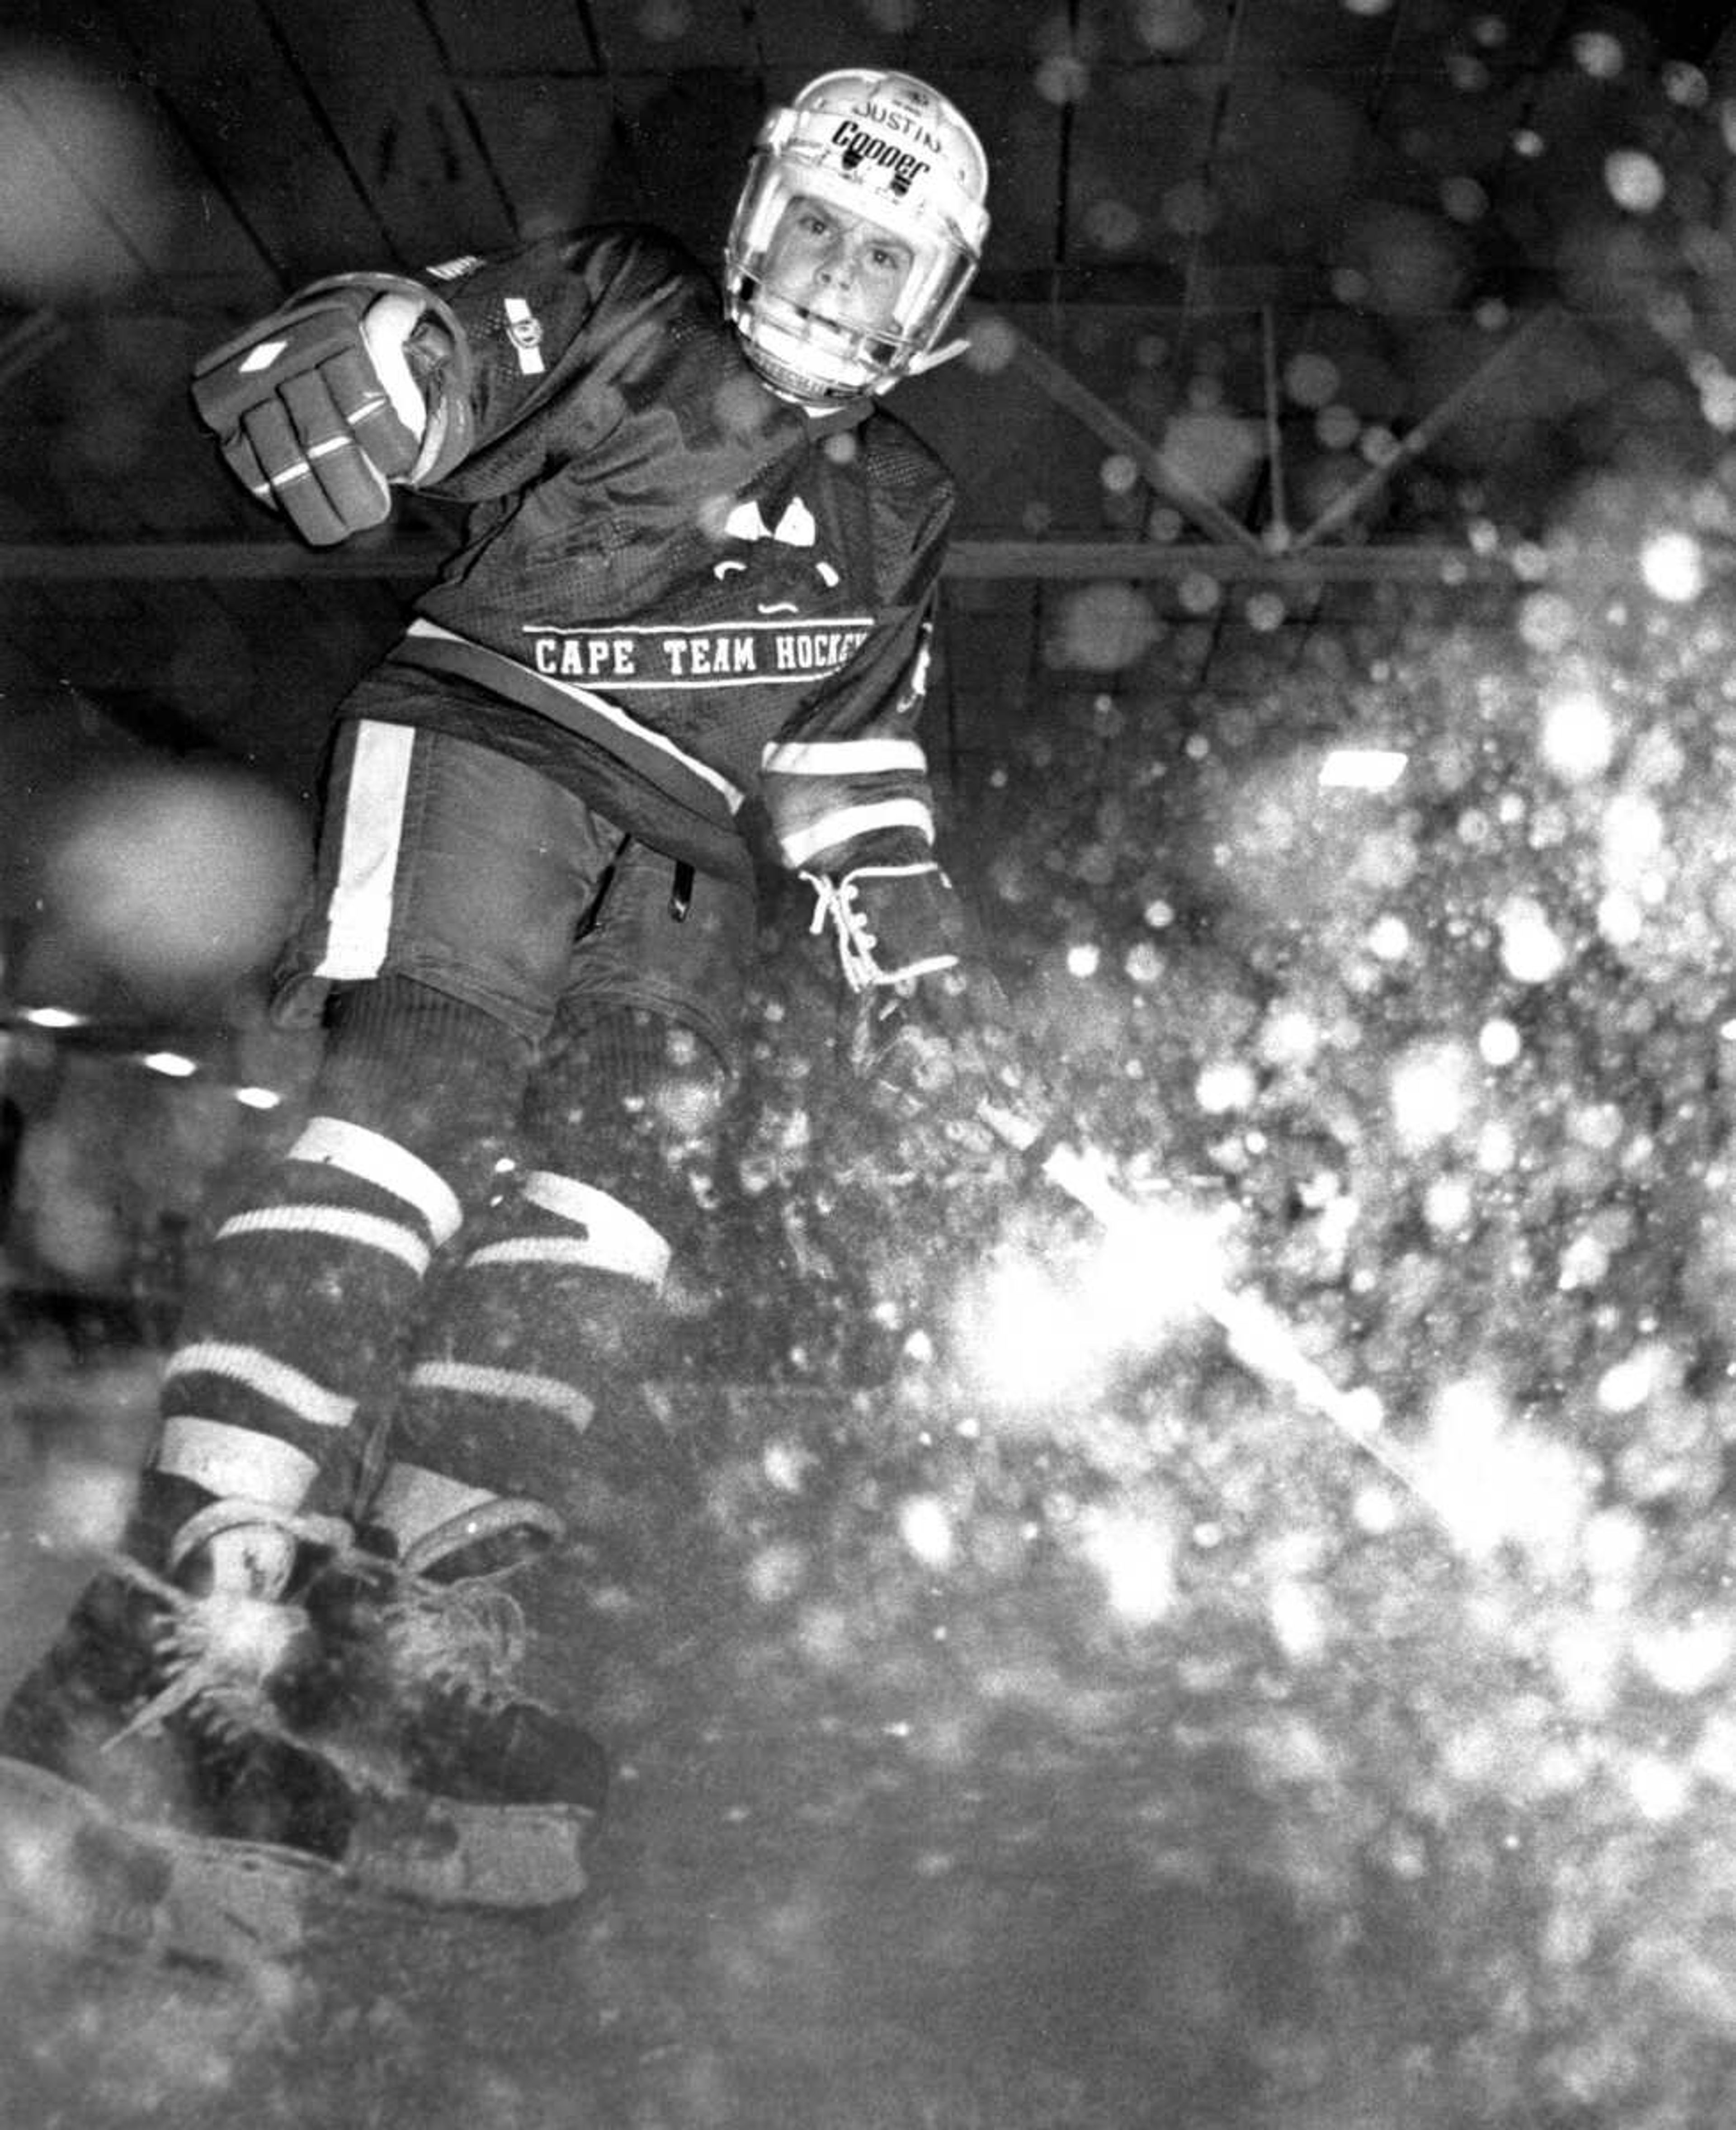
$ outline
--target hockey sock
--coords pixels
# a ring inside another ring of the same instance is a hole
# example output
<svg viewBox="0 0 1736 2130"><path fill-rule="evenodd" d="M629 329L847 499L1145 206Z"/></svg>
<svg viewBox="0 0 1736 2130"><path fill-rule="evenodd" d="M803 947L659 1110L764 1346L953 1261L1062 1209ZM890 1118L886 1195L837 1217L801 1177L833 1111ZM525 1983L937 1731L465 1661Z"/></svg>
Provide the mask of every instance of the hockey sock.
<svg viewBox="0 0 1736 2130"><path fill-rule="evenodd" d="M523 1177L443 1284L440 1308L428 1314L393 1426L388 1481L401 1502L412 1499L406 1469L423 1475L413 1497L423 1505L400 1517L399 1544L415 1542L436 1515L480 1508L498 1496L526 1496L562 1511L571 1502L581 1445L612 1381L644 1360L671 1254L662 1235L629 1206L576 1177L538 1170Z"/></svg>
<svg viewBox="0 0 1736 2130"><path fill-rule="evenodd" d="M312 1505L347 1514L360 1482L371 1427L388 1406L414 1301L434 1256L459 1230L466 1203L485 1196L526 1067L523 1040L482 1011L404 979L388 978L346 996L333 1016L331 1047L308 1120L263 1195L221 1224L185 1311L182 1335L167 1364L153 1490L174 1479L215 1498L241 1497L283 1512Z"/></svg>
<svg viewBox="0 0 1736 2130"><path fill-rule="evenodd" d="M653 1372L671 1240L691 1217L715 1141L723 1073L708 1045L662 1016L624 1004L585 1001L563 1014L526 1099L524 1134L526 1167L448 1278L418 1348L392 1438L395 1456L464 1488L571 1504L580 1442L619 1383Z"/></svg>

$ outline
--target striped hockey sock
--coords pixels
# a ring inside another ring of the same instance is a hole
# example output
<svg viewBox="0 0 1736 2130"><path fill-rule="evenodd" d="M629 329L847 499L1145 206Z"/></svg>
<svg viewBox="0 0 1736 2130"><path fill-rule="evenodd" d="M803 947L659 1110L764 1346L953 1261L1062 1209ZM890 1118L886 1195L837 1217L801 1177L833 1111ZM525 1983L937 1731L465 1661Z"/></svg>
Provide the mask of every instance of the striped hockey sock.
<svg viewBox="0 0 1736 2130"><path fill-rule="evenodd" d="M485 1014L414 983L388 978L342 1001L312 1115L262 1196L223 1222L207 1256L165 1374L156 1471L216 1497L243 1497L284 1512L313 1506L349 1514L375 1427L390 1408L415 1304L433 1259L459 1233L466 1206L485 1196L522 1077L524 1045Z"/></svg>
<svg viewBox="0 0 1736 2130"><path fill-rule="evenodd" d="M671 1256L667 1244L651 1225L619 1200L578 1179L539 1170L527 1175L444 1282L438 1306L428 1312L394 1425L392 1444L397 1462L436 1474L449 1487L477 1497L527 1495L560 1508L571 1502L581 1445L611 1383L640 1363L661 1312L658 1299Z"/></svg>

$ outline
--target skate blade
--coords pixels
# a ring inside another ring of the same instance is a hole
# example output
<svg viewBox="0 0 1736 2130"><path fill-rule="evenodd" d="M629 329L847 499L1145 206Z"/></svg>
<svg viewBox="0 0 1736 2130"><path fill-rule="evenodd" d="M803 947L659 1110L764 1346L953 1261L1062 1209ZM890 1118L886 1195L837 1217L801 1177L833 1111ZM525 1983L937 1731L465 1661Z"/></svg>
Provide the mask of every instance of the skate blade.
<svg viewBox="0 0 1736 2130"><path fill-rule="evenodd" d="M420 1797L366 1799L345 1861L345 1875L377 1898L411 1902L418 1905L518 1914L551 1913L568 1908L577 1901L589 1883L583 1853L597 1815L576 1807L485 1805Z"/></svg>
<svg viewBox="0 0 1736 2130"><path fill-rule="evenodd" d="M105 1959L134 1959L263 1980L275 1965L298 1954L307 1941L310 1910L321 1889L338 1880L337 1867L317 1857L277 1846L226 1841L169 1827L131 1824L80 1788L42 1769L0 1757L0 1932L34 1937L63 1952Z"/></svg>

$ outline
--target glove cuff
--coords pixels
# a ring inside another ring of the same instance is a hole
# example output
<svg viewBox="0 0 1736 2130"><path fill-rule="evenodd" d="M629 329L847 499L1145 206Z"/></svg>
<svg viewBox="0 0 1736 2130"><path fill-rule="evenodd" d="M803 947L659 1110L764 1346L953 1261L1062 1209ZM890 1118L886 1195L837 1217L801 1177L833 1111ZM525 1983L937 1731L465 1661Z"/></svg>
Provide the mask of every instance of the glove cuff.
<svg viewBox="0 0 1736 2130"><path fill-rule="evenodd" d="M473 441L473 423L468 397L473 366L468 337L457 315L446 298L412 278L382 273L357 272L329 276L309 284L299 295L338 294L360 306L359 331L377 372L397 404L398 394L371 329L378 319L399 344L392 352L423 413L418 423L399 413L420 442L415 461L407 472L395 477L396 485L412 490L436 482L466 456ZM395 303L406 307L404 332L396 335Z"/></svg>

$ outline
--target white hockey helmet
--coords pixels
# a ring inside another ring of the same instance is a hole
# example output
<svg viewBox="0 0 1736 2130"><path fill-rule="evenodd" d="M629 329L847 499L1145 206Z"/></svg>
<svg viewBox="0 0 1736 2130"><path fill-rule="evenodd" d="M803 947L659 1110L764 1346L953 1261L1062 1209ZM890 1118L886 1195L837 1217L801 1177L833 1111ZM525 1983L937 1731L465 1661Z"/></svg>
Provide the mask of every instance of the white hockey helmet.
<svg viewBox="0 0 1736 2130"><path fill-rule="evenodd" d="M820 76L765 120L725 248L725 305L750 361L777 392L809 402L839 401L879 392L958 351L939 344L979 263L987 228L987 157L975 131L945 98L908 74L849 69ZM868 331L788 299L764 279L768 251L791 202L813 198L886 229L910 248L913 258L888 324Z"/></svg>

